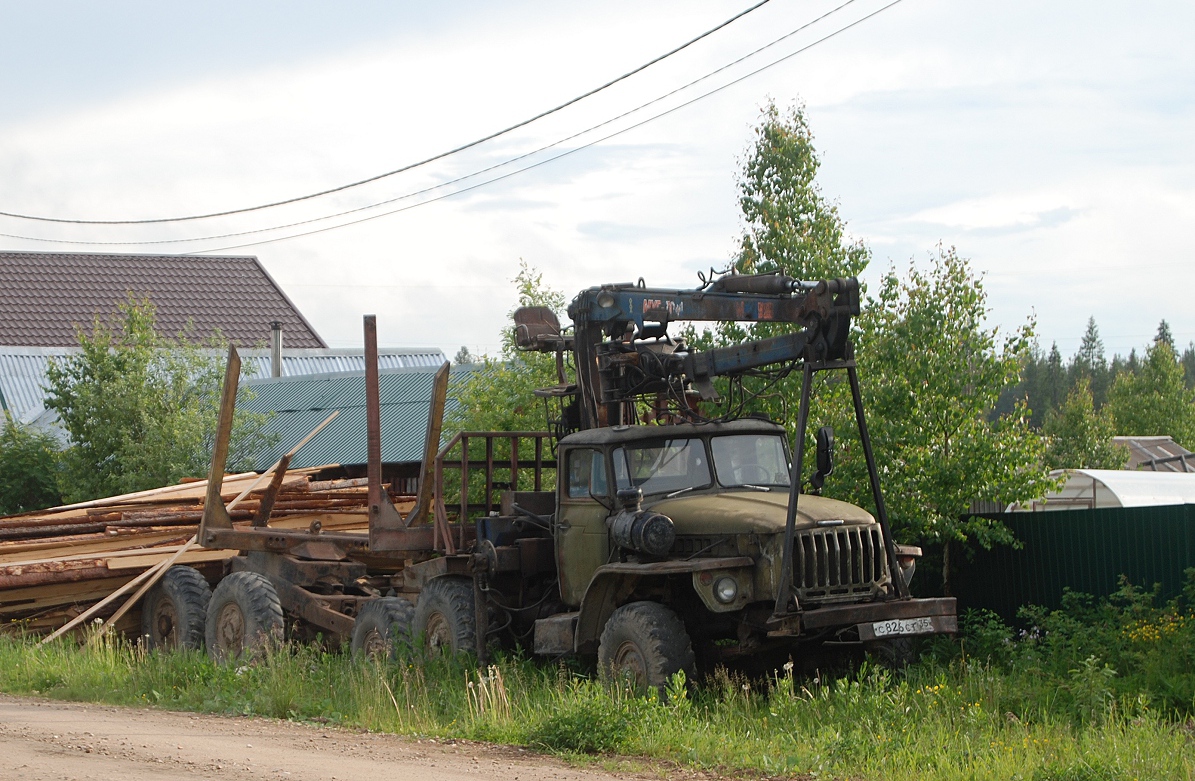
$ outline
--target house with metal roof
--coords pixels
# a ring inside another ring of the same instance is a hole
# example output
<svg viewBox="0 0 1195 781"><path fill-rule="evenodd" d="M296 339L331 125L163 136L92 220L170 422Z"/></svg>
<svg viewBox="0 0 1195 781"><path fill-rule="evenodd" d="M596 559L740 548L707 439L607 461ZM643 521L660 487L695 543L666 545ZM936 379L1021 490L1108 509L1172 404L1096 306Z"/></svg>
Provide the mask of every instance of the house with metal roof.
<svg viewBox="0 0 1195 781"><path fill-rule="evenodd" d="M337 464L345 477L364 476L367 462L367 419L364 370L308 376L257 379L244 382L242 386L250 391L252 398L242 409L268 414L265 432L273 441L273 449L258 453L256 468L264 471L311 432L334 411L341 413L296 454L290 465L297 468ZM402 492L413 493L424 449L434 373L441 364L379 369L379 387L384 478L397 484ZM450 411L456 404L450 397L446 405Z"/></svg>
<svg viewBox="0 0 1195 781"><path fill-rule="evenodd" d="M54 358L64 358L77 353L79 348L53 348L7 347L0 344L0 408L8 411L17 422L46 430L52 429L56 418L45 410L45 379L47 363ZM359 348L288 348L281 352L281 377L289 377L350 371L364 372L363 350ZM384 370L420 368L433 371L445 361L444 353L438 348L379 348L379 367ZM244 370L252 378L271 377L272 352L263 349L240 350Z"/></svg>
<svg viewBox="0 0 1195 781"><path fill-rule="evenodd" d="M1068 469L1051 472L1052 477L1066 477L1062 487L1040 499L1011 506L1008 510L1029 512L1079 509L1094 509L1195 504L1195 473L1163 472L1148 470L1118 470Z"/></svg>
<svg viewBox="0 0 1195 781"><path fill-rule="evenodd" d="M363 349L330 349L256 258L251 256L130 255L78 253L0 252L0 407L19 422L54 431L56 418L45 410L45 375L48 361L78 353L77 329L89 329L96 318L109 319L130 294L149 298L156 308L156 320L163 334L172 336L185 331L200 339L218 333L240 347L246 370L255 377L293 376L364 370ZM381 369L437 368L445 359L439 348L381 348L378 363ZM255 346L273 344L280 358L275 368L272 351Z"/></svg>

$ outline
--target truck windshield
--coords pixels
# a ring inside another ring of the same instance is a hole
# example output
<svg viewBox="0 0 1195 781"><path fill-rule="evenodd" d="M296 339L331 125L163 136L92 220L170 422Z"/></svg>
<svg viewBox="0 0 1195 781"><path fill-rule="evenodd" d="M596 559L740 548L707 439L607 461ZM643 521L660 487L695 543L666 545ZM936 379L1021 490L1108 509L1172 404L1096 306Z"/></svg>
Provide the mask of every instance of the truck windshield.
<svg viewBox="0 0 1195 781"><path fill-rule="evenodd" d="M616 484L619 489L639 487L645 495L685 491L708 486L713 482L703 441L699 439L673 439L658 443L617 447L613 452L613 460Z"/></svg>
<svg viewBox="0 0 1195 781"><path fill-rule="evenodd" d="M781 436L767 434L740 434L712 437L711 442L714 464L719 483L728 487L748 485L761 486L788 486L790 482L790 471Z"/></svg>

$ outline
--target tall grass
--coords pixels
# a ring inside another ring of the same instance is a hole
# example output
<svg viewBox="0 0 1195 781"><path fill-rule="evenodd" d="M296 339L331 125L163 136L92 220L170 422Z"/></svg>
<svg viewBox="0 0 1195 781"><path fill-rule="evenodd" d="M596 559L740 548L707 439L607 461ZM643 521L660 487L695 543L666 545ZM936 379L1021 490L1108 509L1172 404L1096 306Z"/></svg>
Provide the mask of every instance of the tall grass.
<svg viewBox="0 0 1195 781"><path fill-rule="evenodd" d="M523 745L551 752L643 755L694 767L825 778L910 780L1019 779L1026 781L1106 781L1195 778L1195 693L1195 620L1181 602L1154 608L1148 595L1129 589L1102 604L1072 596L1068 611L1028 611L1024 628L1017 631L989 615L967 615L962 641L932 643L922 662L899 674L868 664L848 673L803 679L788 666L765 679L750 679L721 669L695 686L677 676L663 696L640 697L593 681L578 668L507 655L480 672L466 660L407 656L382 664L303 646L285 647L251 664L218 666L198 653L146 653L121 641L101 639L81 647L61 642L43 647L21 637L0 637L0 690L68 699L319 721L410 735L468 738Z"/></svg>

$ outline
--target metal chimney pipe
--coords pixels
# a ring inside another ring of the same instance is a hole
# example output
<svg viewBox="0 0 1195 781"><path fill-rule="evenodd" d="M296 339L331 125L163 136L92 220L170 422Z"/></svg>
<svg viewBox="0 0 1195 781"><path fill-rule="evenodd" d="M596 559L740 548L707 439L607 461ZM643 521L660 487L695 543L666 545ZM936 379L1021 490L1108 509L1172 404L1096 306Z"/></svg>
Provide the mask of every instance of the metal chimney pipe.
<svg viewBox="0 0 1195 781"><path fill-rule="evenodd" d="M271 324L271 341L270 345L271 357L271 376L279 379L282 375L282 323L274 320Z"/></svg>

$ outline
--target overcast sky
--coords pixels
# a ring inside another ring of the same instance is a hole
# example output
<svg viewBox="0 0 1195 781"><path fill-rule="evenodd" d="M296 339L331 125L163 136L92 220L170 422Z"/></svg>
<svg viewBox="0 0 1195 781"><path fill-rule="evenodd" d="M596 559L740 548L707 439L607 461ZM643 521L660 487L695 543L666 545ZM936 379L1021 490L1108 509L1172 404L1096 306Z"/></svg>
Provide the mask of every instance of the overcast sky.
<svg viewBox="0 0 1195 781"><path fill-rule="evenodd" d="M828 40L686 107L681 104L794 52L885 6L888 0L858 0L773 48L650 107L512 164L445 187L446 182L535 151L640 106L791 32L844 1L774 0L759 10L638 76L547 119L451 158L358 188L289 206L218 219L143 226L76 226L0 218L0 233L95 242L150 242L261 230L409 196L389 205L299 227L184 243L83 245L0 238L6 249L255 254L332 346L361 345L360 314L377 312L383 344L494 351L515 291L510 281L523 258L567 296L596 283L645 278L650 285L692 286L698 270L726 265L740 230L734 177L764 102L804 102L822 159L821 186L875 257L865 278L927 259L939 243L956 246L985 275L994 323L1009 329L1035 315L1043 346L1055 340L1068 357L1094 314L1110 354L1146 345L1164 316L1182 345L1195 338L1195 255L1195 3L905 0ZM634 68L751 5L749 0L554 2L318 3L288 2L65 2L0 4L0 211L89 219L142 219L226 210L297 196L389 171L513 124ZM354 226L253 246L229 248L375 216Z"/></svg>

